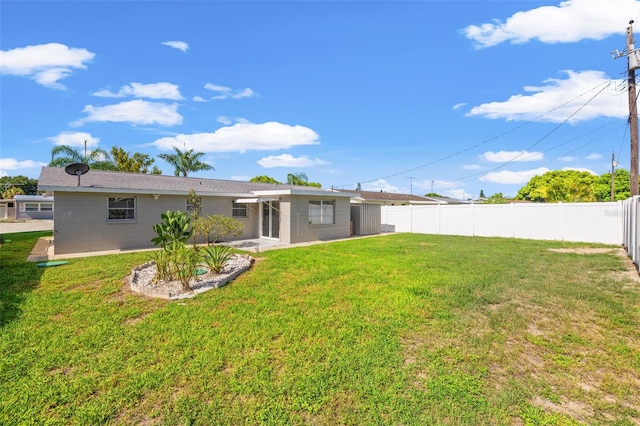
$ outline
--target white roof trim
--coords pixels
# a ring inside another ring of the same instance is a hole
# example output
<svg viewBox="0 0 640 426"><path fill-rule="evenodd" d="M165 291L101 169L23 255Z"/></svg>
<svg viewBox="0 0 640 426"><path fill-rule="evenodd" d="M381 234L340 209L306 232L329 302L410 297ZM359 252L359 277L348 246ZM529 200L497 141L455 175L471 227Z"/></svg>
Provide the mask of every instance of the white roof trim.
<svg viewBox="0 0 640 426"><path fill-rule="evenodd" d="M301 195L317 197L349 198L354 194L347 193L335 192L319 189L315 190L297 189L287 189L285 190L266 190L252 191L253 194L260 196L295 195Z"/></svg>
<svg viewBox="0 0 640 426"><path fill-rule="evenodd" d="M234 200L234 202L239 203L247 203L247 204L251 203L255 203L271 201L280 201L279 197L261 197L257 198L242 198Z"/></svg>

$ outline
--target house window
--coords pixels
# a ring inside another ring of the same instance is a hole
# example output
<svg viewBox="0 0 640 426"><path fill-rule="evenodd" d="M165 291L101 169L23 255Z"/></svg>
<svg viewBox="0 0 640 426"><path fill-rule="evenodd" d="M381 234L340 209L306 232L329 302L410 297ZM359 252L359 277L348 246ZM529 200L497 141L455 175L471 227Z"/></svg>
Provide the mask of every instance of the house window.
<svg viewBox="0 0 640 426"><path fill-rule="evenodd" d="M131 221L135 220L135 198L127 198L110 197L108 200L108 221Z"/></svg>
<svg viewBox="0 0 640 426"><path fill-rule="evenodd" d="M332 200L330 201L309 201L309 224L315 225L322 224L334 224L334 201Z"/></svg>
<svg viewBox="0 0 640 426"><path fill-rule="evenodd" d="M248 217L248 207L246 203L240 203L232 202L232 217L235 217L244 218Z"/></svg>
<svg viewBox="0 0 640 426"><path fill-rule="evenodd" d="M40 203L38 202L28 202L24 203L19 203L19 212L39 212L44 211L49 212L53 211L53 203L47 202ZM13 207L12 203L7 207Z"/></svg>

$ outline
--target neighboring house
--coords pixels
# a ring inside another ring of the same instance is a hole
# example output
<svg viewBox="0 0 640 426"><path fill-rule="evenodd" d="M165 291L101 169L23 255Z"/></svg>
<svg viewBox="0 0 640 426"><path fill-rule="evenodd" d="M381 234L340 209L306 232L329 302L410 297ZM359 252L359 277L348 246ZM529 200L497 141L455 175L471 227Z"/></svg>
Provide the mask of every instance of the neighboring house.
<svg viewBox="0 0 640 426"><path fill-rule="evenodd" d="M354 202L366 203L384 205L417 205L440 204L447 204L447 201L441 199L437 199L406 194L370 191L357 191L359 195L358 197L354 198Z"/></svg>
<svg viewBox="0 0 640 426"><path fill-rule="evenodd" d="M351 201L351 210L352 232L356 235L364 235L377 234L383 231L381 216L381 206L386 205L414 205L437 204L443 203L427 198L406 194L369 191L357 191L357 196L353 197ZM388 231L388 229L383 230Z"/></svg>
<svg viewBox="0 0 640 426"><path fill-rule="evenodd" d="M63 168L42 167L38 188L55 196L54 232L54 250L56 255L84 252L146 248L153 246L150 240L155 236L152 226L162 221L160 215L169 210L188 211L187 198L190 189L195 190L202 202L201 215L223 215L232 217L245 224L242 235L231 239L269 238L284 244L345 238L350 236L350 198L358 193L339 192L304 186L233 181L91 170L78 178L74 175L68 175Z"/></svg>
<svg viewBox="0 0 640 426"><path fill-rule="evenodd" d="M0 200L0 220L17 220L40 219L53 219L54 213L54 198L50 196L36 195L17 195L12 199Z"/></svg>

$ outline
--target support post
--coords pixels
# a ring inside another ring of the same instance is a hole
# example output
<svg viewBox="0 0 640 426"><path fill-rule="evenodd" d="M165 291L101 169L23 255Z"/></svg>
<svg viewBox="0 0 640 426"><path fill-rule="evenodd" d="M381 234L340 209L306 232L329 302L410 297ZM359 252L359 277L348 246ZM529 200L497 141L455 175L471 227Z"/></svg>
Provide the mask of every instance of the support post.
<svg viewBox="0 0 640 426"><path fill-rule="evenodd" d="M627 45L628 67L628 88L629 92L628 96L629 104L630 146L630 196L639 195L638 180L638 121L636 95L635 68L631 66L631 56L635 54L635 49L633 41L633 22L632 20L627 28Z"/></svg>

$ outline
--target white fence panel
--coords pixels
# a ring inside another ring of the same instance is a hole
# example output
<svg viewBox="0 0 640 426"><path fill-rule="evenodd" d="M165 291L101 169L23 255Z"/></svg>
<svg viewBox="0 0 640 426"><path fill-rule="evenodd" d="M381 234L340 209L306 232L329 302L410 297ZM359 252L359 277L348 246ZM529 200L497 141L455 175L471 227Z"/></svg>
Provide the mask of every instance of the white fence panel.
<svg viewBox="0 0 640 426"><path fill-rule="evenodd" d="M637 247L637 237L633 236L639 227L636 221L625 221L626 216L637 218L637 203L624 202L610 202L606 203L530 203L499 205L468 204L464 205L402 206L382 206L382 231L472 236L501 237L510 237L527 239L552 240L614 244L623 244L627 238L633 239L629 247ZM626 226L633 227L630 232L626 232Z"/></svg>
<svg viewBox="0 0 640 426"><path fill-rule="evenodd" d="M622 202L617 203L566 203L562 205L562 240L576 242L587 241L600 242L608 244L622 244L623 221Z"/></svg>
<svg viewBox="0 0 640 426"><path fill-rule="evenodd" d="M559 216L560 212L558 204L514 204L514 237L518 238L529 239L562 240L561 220Z"/></svg>
<svg viewBox="0 0 640 426"><path fill-rule="evenodd" d="M494 205L486 205L481 208L474 208L474 234L477 236L484 236L489 237L493 236L502 237L514 237L514 211L513 204L496 204Z"/></svg>
<svg viewBox="0 0 640 426"><path fill-rule="evenodd" d="M403 206L411 209L411 216L415 215L416 219L413 222L413 227L412 232L418 233L435 234L440 233L440 227L441 209L437 208L424 208L427 207L434 207L432 206Z"/></svg>
<svg viewBox="0 0 640 426"><path fill-rule="evenodd" d="M440 234L451 235L474 236L474 228L473 211L465 205L456 205L452 206L440 206L441 211ZM428 208L430 206L424 206L424 208Z"/></svg>
<svg viewBox="0 0 640 426"><path fill-rule="evenodd" d="M635 265L638 266L640 259L639 260L640 252L638 242L639 241L638 234L640 229L638 221L640 220L638 216L638 205L640 202L640 196L635 196L624 201L623 207L624 213L624 230L623 243L626 250Z"/></svg>
<svg viewBox="0 0 640 426"><path fill-rule="evenodd" d="M381 228L383 232L412 232L411 223L412 221L409 207L401 206L397 206L398 208L391 209L384 208L388 206L382 206L381 216L382 224Z"/></svg>

